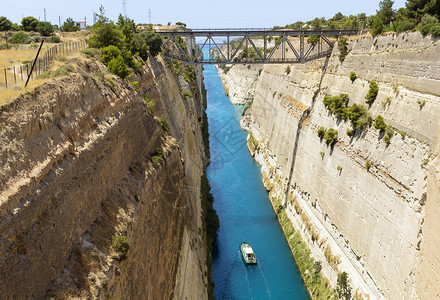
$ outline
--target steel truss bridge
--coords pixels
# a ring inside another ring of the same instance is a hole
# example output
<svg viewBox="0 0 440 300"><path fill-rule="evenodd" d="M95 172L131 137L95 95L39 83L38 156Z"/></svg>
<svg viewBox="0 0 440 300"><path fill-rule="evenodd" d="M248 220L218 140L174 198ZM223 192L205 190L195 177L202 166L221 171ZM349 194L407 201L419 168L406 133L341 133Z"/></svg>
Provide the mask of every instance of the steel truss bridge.
<svg viewBox="0 0 440 300"><path fill-rule="evenodd" d="M160 30L156 31L164 38L163 46L165 49L165 57L185 63L194 65L209 64L240 64L303 63L315 59L327 56L331 53L334 46L334 42L342 36L359 34L359 30L294 30L284 29L280 30L270 29L197 29L191 30L188 29L184 30ZM210 51L209 58L205 58L197 51L187 49L195 49L193 42L198 39L199 50L203 50L207 46ZM304 39L311 36L315 37L313 43L309 43ZM256 47L256 40L263 41L263 47ZM215 42L221 38L225 39L223 43ZM187 41L188 47L182 42L182 38ZM287 54L289 48L294 55ZM211 57L213 53L217 54L215 58ZM247 54L252 53L252 58ZM279 48L277 55L274 55ZM269 44L274 47L268 47ZM274 43L270 42L274 39Z"/></svg>

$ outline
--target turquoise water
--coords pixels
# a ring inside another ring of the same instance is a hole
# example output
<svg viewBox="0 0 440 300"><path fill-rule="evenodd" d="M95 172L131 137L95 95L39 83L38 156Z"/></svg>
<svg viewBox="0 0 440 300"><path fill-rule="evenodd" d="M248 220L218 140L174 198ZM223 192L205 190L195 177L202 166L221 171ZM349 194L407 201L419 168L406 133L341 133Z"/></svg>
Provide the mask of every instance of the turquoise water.
<svg viewBox="0 0 440 300"><path fill-rule="evenodd" d="M239 120L244 106L233 106L224 92L222 84L215 68L211 65L206 65L204 72L208 100L207 111L209 124L211 163L207 168L207 173L215 200L214 206L219 216L221 224L214 247L213 256L213 275L215 286L215 299L309 299L308 295L268 198L268 194L262 184L260 169L248 152L246 145L246 133L240 129ZM249 242L255 251L258 261L257 265L249 266L245 265L239 253L239 244L244 241Z"/></svg>

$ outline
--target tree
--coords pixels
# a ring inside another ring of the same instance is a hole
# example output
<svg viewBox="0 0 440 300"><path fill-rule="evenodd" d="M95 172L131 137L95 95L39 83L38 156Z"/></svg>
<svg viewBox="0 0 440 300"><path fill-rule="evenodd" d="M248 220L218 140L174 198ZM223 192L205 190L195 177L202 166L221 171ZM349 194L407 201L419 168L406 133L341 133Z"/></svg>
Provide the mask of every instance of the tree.
<svg viewBox="0 0 440 300"><path fill-rule="evenodd" d="M54 29L53 25L49 22L39 22L36 27L36 30L43 36L50 36L54 31Z"/></svg>
<svg viewBox="0 0 440 300"><path fill-rule="evenodd" d="M0 19L0 31L9 31L12 27L13 24L12 23L10 20L3 16L1 16Z"/></svg>
<svg viewBox="0 0 440 300"><path fill-rule="evenodd" d="M37 19L31 16L27 16L29 17L24 17L21 22L22 26L24 31L35 31L37 26L39 22Z"/></svg>
<svg viewBox="0 0 440 300"><path fill-rule="evenodd" d="M93 35L87 40L89 47L94 48L101 48L113 45L119 48L122 47L123 37L122 33L113 22L107 23L103 22L97 23L91 28Z"/></svg>
<svg viewBox="0 0 440 300"><path fill-rule="evenodd" d="M150 53L153 57L160 53L162 45L162 40L159 34L152 31L143 32L133 35L133 39L135 50L139 55L142 59L147 60L148 58L147 52L151 52Z"/></svg>
<svg viewBox="0 0 440 300"><path fill-rule="evenodd" d="M67 32L71 32L78 31L80 28L74 21L72 18L67 18L65 22L63 23L62 27L62 31Z"/></svg>
<svg viewBox="0 0 440 300"><path fill-rule="evenodd" d="M350 285L348 281L348 274L344 271L338 275L336 290L337 294L339 299L344 299L349 300L351 296L351 289Z"/></svg>
<svg viewBox="0 0 440 300"><path fill-rule="evenodd" d="M378 93L379 87L377 83L374 80L370 82L369 86L369 90L366 96L365 95L366 103L370 105L376 100L376 98Z"/></svg>
<svg viewBox="0 0 440 300"><path fill-rule="evenodd" d="M372 36L375 37L380 34L383 33L384 28L383 25L382 19L380 17L376 16L374 19L372 26L371 33Z"/></svg>
<svg viewBox="0 0 440 300"><path fill-rule="evenodd" d="M424 14L428 14L436 17L440 20L440 4L438 0L407 0L406 5L408 16L408 17L416 19L417 23Z"/></svg>
<svg viewBox="0 0 440 300"><path fill-rule="evenodd" d="M383 23L388 25L392 21L395 14L395 10L392 7L394 3L394 1L390 0L384 0L379 2L379 11L377 11L377 16L381 18Z"/></svg>
<svg viewBox="0 0 440 300"><path fill-rule="evenodd" d="M338 42L338 49L340 53L339 55L339 59L341 63L344 61L346 56L347 56L348 52L348 46L347 40L345 37L341 37L341 38Z"/></svg>

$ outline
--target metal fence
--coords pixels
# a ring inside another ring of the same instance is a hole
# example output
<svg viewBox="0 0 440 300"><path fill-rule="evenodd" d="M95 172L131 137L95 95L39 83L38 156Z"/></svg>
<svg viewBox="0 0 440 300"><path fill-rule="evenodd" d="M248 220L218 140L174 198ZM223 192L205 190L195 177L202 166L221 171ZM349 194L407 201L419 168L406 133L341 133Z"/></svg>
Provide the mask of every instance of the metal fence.
<svg viewBox="0 0 440 300"><path fill-rule="evenodd" d="M34 67L32 74L29 74L31 70L33 60L26 64L18 65L0 70L0 87L12 88L18 85L24 85L29 76L29 82L41 74L45 73L46 71L58 57L68 55L72 53L80 51L86 48L87 44L83 41L78 42L74 42L62 43L54 46L45 51L43 55L38 58Z"/></svg>

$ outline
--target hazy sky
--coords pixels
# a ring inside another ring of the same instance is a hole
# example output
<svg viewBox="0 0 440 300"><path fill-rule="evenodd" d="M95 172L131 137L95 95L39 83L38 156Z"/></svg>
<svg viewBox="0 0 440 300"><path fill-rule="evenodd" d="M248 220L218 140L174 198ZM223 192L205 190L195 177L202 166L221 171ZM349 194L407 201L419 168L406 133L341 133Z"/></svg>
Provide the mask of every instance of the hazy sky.
<svg viewBox="0 0 440 300"><path fill-rule="evenodd" d="M172 0L168 1L158 0L126 0L127 17L134 19L136 23L149 23L149 9L151 9L151 22L163 24L180 21L185 23L192 28L220 28L257 27L264 28L276 25L284 25L299 21L304 21L319 17L329 18L339 11L346 15L364 12L368 15L374 14L378 8L379 0L365 0L361 1L345 0L305 0L301 1L295 0L228 0L218 1L184 0ZM44 20L44 8L46 8L46 20L57 25L60 15L62 23L68 16L77 21L86 19L91 25L93 12L98 12L98 8L102 4L106 11L106 15L114 21L123 10L123 0L100 1L90 0L57 1L53 0L25 0L13 1L1 0L0 9L0 16L5 16L18 24L24 16L32 16ZM405 0L396 0L393 7L398 8L405 6Z"/></svg>

